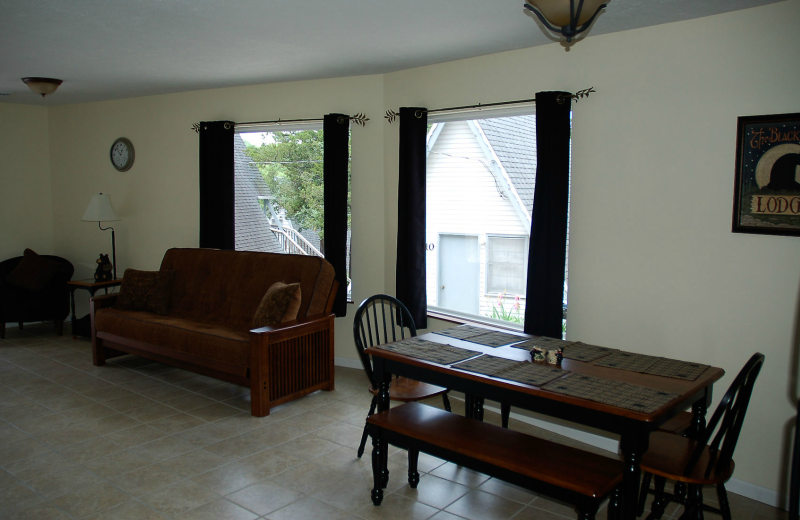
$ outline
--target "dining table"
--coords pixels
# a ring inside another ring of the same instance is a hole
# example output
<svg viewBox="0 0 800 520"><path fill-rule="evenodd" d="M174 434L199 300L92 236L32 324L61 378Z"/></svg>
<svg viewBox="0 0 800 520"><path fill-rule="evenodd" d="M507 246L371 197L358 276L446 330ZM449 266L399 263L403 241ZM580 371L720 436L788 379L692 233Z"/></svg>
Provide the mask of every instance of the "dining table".
<svg viewBox="0 0 800 520"><path fill-rule="evenodd" d="M471 325L423 334L412 339L368 348L365 352L371 355L378 389L378 412L389 409L389 390L393 376L400 376L444 387L464 394L466 398L465 416L482 421L484 400L492 400L501 404L619 435L619 449L624 462L624 475L622 487L622 517L626 520L635 519L641 471L640 464L642 456L647 450L650 433L676 415L691 408L693 417L689 435L697 435L705 426L705 414L711 403L713 386L725 373L721 368L659 357L639 354L574 342L565 342L564 357L557 366L532 360L531 348L541 340L548 346L559 341L485 325ZM536 369L533 365L550 368L544 379L535 377L513 377L507 369ZM489 338L501 338L481 342L464 334L470 327L484 330ZM607 388L630 391L624 399L616 401L612 391L610 400L603 397ZM420 355L408 349L409 341L421 349L433 355ZM694 367L694 373L683 374L687 366ZM491 366L509 366L494 372ZM587 352L601 355L576 355Z"/></svg>

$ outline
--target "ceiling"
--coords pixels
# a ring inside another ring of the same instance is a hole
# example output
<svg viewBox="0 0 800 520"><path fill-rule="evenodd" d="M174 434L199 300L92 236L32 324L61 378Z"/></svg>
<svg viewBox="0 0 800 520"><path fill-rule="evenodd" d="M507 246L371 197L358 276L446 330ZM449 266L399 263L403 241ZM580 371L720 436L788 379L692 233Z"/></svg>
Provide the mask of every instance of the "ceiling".
<svg viewBox="0 0 800 520"><path fill-rule="evenodd" d="M205 89L286 81L374 74L551 43L552 39L543 33L537 20L523 9L521 0L28 0L3 0L0 10L0 94L0 102L57 105ZM711 15L778 2L773 0L610 0L607 11L599 16L587 36L609 33ZM44 99L33 93L19 79L28 76L56 77L65 81L58 91Z"/></svg>

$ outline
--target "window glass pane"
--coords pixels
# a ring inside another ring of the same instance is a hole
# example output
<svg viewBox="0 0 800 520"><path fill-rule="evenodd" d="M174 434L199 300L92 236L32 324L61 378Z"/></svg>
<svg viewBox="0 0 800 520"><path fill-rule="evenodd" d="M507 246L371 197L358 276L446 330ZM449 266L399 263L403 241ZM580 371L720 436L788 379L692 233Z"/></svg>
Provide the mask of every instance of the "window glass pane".
<svg viewBox="0 0 800 520"><path fill-rule="evenodd" d="M321 125L317 128L306 128L294 131L253 132L235 134L235 193L236 249L325 257L323 185L323 160L324 138ZM348 280L348 300L351 300L350 267L350 187L348 178L348 227L346 265Z"/></svg>
<svg viewBox="0 0 800 520"><path fill-rule="evenodd" d="M487 293L501 293L505 292L509 294L525 296L527 273L526 252L527 244L525 238L511 238L489 237L487 243Z"/></svg>

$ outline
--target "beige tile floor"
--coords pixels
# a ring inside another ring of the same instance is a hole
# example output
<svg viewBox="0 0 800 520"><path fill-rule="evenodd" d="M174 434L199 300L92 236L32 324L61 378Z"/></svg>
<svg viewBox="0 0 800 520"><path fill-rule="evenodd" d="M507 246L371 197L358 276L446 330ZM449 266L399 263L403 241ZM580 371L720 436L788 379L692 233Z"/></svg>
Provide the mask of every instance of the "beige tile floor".
<svg viewBox="0 0 800 520"><path fill-rule="evenodd" d="M113 360L103 367L92 366L90 342L55 335L52 325L39 324L7 329L7 339L0 342L0 519L129 519L230 520L367 519L472 519L559 520L576 517L571 507L424 454L420 455L421 482L415 491L406 485L406 452L395 449L390 452L391 480L382 506L374 507L369 499L372 479L368 452L361 460L355 456L370 399L362 371L336 367L336 391L317 393L273 410L271 416L259 419L249 415L249 389L130 356ZM785 520L786 513L731 493L734 520ZM574 445L578 443L513 420L510 427ZM673 505L664 519L681 514ZM487 413L486 421L499 422L497 415ZM457 412L460 402L453 400Z"/></svg>

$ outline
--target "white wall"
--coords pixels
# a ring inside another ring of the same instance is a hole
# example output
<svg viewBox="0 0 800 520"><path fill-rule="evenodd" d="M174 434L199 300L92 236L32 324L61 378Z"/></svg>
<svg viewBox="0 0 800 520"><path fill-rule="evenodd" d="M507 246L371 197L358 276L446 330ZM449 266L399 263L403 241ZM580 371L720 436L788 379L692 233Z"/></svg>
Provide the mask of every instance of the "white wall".
<svg viewBox="0 0 800 520"><path fill-rule="evenodd" d="M0 261L22 255L24 248L30 248L40 254L53 254L53 225L48 120L48 111L46 107L0 103L0 238Z"/></svg>
<svg viewBox="0 0 800 520"><path fill-rule="evenodd" d="M731 234L736 116L799 111L797 91L800 75L794 50L800 43L800 1L792 1L706 18L589 38L566 51L556 44L403 71L386 75L386 107L419 106L434 108L530 98L539 90L574 91L593 86L598 92L574 106L573 159L568 338L640 352L700 361L725 368L727 374L717 387L717 399L753 351L767 354L736 455L736 478L766 490L785 490L789 422L793 420L796 389L790 384L797 369L800 238ZM386 182L386 237L396 237L397 123L385 132ZM395 240L386 239L386 290L394 291ZM433 320L432 329L445 326Z"/></svg>

